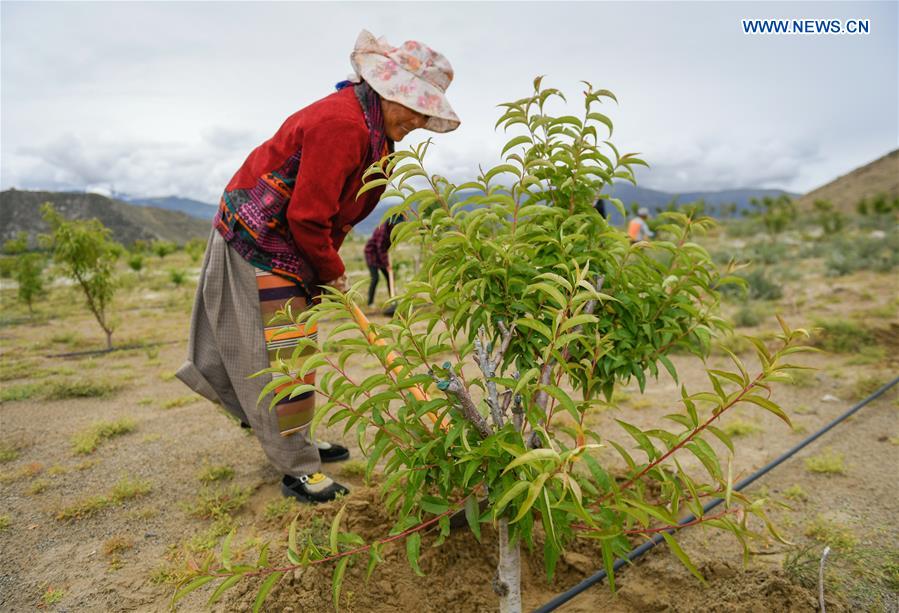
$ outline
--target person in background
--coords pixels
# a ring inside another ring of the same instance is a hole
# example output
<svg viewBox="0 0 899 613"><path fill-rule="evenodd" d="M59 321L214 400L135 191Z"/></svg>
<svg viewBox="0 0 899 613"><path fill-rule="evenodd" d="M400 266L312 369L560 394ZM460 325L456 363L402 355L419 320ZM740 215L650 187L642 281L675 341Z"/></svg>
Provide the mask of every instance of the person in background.
<svg viewBox="0 0 899 613"><path fill-rule="evenodd" d="M400 220L392 217L376 228L365 246L364 251L365 260L370 272L370 281L367 306L372 307L379 279L379 273L383 275L387 283L388 294L392 294L391 280L388 270L390 266L389 251L391 244L391 232Z"/></svg>
<svg viewBox="0 0 899 613"><path fill-rule="evenodd" d="M607 219L606 208L604 198L598 197L595 201L593 206L596 211L605 219Z"/></svg>
<svg viewBox="0 0 899 613"><path fill-rule="evenodd" d="M308 428L315 411L315 391L281 398L270 408L271 401L282 386L260 397L274 376L252 376L290 356L303 338L317 339L314 326L288 330L271 320L288 302L295 314L307 308L326 285L346 292L345 265L338 252L348 232L374 210L384 189L381 185L357 197L365 170L393 150L393 144L417 128L446 133L461 124L444 95L453 78L452 66L444 56L418 41L407 41L397 48L363 29L350 57L355 74L337 85L337 91L291 114L272 137L254 149L224 190L208 242L193 309L187 360L175 375L190 388L226 410L254 433L270 463L281 475L281 494L305 502L327 502L349 490L320 472L322 463L347 459L350 451L341 445L308 439ZM312 371L303 377L303 382L314 385L315 375ZM278 92L274 80L266 95Z"/></svg>
<svg viewBox="0 0 899 613"><path fill-rule="evenodd" d="M655 234L650 230L646 221L650 215L648 208L642 207L637 211L637 216L631 219L628 226L628 234L632 243L645 240L652 238Z"/></svg>

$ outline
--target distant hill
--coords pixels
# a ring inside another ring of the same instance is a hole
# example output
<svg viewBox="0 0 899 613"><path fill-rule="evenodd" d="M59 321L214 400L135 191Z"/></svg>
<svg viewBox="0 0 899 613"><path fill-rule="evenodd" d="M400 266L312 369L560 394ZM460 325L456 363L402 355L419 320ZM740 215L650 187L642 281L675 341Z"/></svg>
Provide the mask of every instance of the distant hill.
<svg viewBox="0 0 899 613"><path fill-rule="evenodd" d="M857 204L863 198L869 198L882 194L892 197L899 196L899 148L826 184L804 195L797 202L797 207L811 209L815 200L827 200L843 211L854 211Z"/></svg>
<svg viewBox="0 0 899 613"><path fill-rule="evenodd" d="M157 208L182 212L192 217L204 220L211 220L217 209L217 205L186 198L175 196L144 198L117 194L118 199L133 205L154 207Z"/></svg>
<svg viewBox="0 0 899 613"><path fill-rule="evenodd" d="M181 243L193 238L206 238L210 230L210 222L200 220L185 213L146 206L136 206L97 194L83 193L27 191L11 189L0 193L0 243L13 237L20 231L27 231L34 245L36 234L47 232L49 228L40 215L40 204L50 201L64 217L71 219L83 219L96 218L112 230L113 239L130 246L135 240L164 240Z"/></svg>
<svg viewBox="0 0 899 613"><path fill-rule="evenodd" d="M679 204L685 204L702 199L706 202L706 215L721 216L721 206L733 203L737 205L737 213L750 208L750 199L754 197L759 198L768 195L775 197L785 193L795 198L799 195L782 190L749 188L717 191L674 193L660 191L633 185L629 183L615 183L610 195L621 200L628 209L633 202L646 207L653 211L664 209L669 203L676 199ZM370 235L380 222L381 218L394 203L390 202L381 202L371 214L354 228L354 232L364 235ZM609 213L611 224L622 224L621 216L610 206Z"/></svg>

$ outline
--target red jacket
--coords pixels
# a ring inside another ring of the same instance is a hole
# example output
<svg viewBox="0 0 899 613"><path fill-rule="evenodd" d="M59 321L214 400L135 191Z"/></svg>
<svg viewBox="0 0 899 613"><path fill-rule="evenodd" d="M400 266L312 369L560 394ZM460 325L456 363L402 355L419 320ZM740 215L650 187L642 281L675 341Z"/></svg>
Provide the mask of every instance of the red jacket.
<svg viewBox="0 0 899 613"><path fill-rule="evenodd" d="M373 151L373 141L367 120L353 87L346 87L302 109L289 117L273 137L254 149L226 187L216 225L229 243L257 266L292 277L306 284L330 281L344 274L345 268L338 251L347 233L373 210L383 192L383 187L370 190L356 200L356 194L361 187L363 171L388 151Z"/></svg>

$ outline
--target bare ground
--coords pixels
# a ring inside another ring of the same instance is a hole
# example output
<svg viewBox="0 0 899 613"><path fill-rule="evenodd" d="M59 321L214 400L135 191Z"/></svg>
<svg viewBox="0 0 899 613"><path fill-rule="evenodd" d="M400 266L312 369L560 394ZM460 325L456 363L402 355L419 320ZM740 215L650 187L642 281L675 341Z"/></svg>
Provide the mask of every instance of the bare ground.
<svg viewBox="0 0 899 613"><path fill-rule="evenodd" d="M293 509L277 513L279 475L269 468L255 440L211 404L193 397L172 375L184 358L192 287L172 288L163 274L148 273L123 291L118 306L120 344L136 341L166 343L135 350L68 359L46 355L102 347L100 329L84 313L72 288L56 288L33 326L4 290L4 325L0 329L3 369L0 441L9 453L0 468L1 515L9 522L0 532L0 610L21 612L39 607L61 611L151 611L168 609L177 573L189 556L200 560L223 534L215 527L239 525L238 540L247 547L269 539L280 553ZM852 567L858 551L874 551L871 559L899 584L899 505L894 486L899 463L899 405L895 389L761 480L752 489L791 506L772 512L790 546L769 540L753 543L753 554L745 567L736 541L712 530L689 529L680 534L681 541L709 582L703 587L662 545L618 576L618 591L611 595L605 584L593 587L561 609L568 611L812 611L817 609L816 585L809 582L809 565L793 559L806 544L816 556L831 531L853 542L832 555L835 573L827 583L828 610L899 611L896 594ZM873 331L885 357L863 364L852 354L817 354L804 359L819 370L799 384L777 388L776 398L794 418L793 430L767 413L741 409L723 419L750 426L737 440L737 467L743 477L847 409L870 386L899 375L895 306L896 282L891 276L861 273L835 281L815 274L788 285L778 308L793 325L809 325L815 317L855 317ZM455 532L439 550L423 546L421 579L410 571L401 545L385 551L386 562L365 585L361 564L349 568L340 607L348 611L491 611L497 602L489 586L496 560L494 535L486 531L481 545L465 530ZM527 556L523 587L526 608L536 606L601 568L601 558L587 545L579 546L563 560L553 583L547 583L539 554ZM623 390L619 409L596 414L594 426L616 437L615 417L646 427L671 410L678 386L665 376L641 394L634 388ZM286 576L270 597L266 611L330 609L330 569L314 568ZM384 536L390 526L374 486L365 486L352 464L334 467L333 475L353 488L348 500L350 527L368 537ZM230 466L234 476L209 485L208 492L240 493L229 488L245 488L247 501L219 522L189 513L202 489L199 473L210 466ZM123 478L130 483L146 481L147 493L101 505L91 516L59 520L60 511L110 492ZM72 434L121 418L133 419L134 430L103 442L92 454L74 452ZM100 397L47 399L50 384L80 381L113 385ZM228 594L217 610L250 610L256 587L248 584ZM809 472L804 460L819 455L842 456L843 474ZM680 355L674 360L688 389L704 386L703 370ZM305 525L312 531L329 524L335 505L302 510ZM203 610L208 590L184 600L181 610ZM753 332L775 328L769 316ZM711 358L712 368L724 364L719 357ZM617 460L610 454L599 457L612 464Z"/></svg>

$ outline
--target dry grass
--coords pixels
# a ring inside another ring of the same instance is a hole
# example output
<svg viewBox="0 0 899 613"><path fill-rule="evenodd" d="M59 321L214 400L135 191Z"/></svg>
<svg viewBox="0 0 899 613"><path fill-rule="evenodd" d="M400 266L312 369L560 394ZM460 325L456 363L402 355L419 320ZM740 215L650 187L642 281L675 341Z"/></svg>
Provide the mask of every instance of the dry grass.
<svg viewBox="0 0 899 613"><path fill-rule="evenodd" d="M200 397L196 395L191 395L187 396L181 396L164 402L161 406L162 409L167 410L192 404L200 400Z"/></svg>
<svg viewBox="0 0 899 613"><path fill-rule="evenodd" d="M750 435L764 430L758 425L756 423L740 419L734 419L722 426L722 430L729 436L733 438Z"/></svg>
<svg viewBox="0 0 899 613"><path fill-rule="evenodd" d="M858 543L858 539L848 527L837 521L818 515L816 518L808 523L805 530L805 535L838 549L850 549Z"/></svg>
<svg viewBox="0 0 899 613"><path fill-rule="evenodd" d="M192 502L185 503L184 508L189 515L202 519L216 519L226 515L231 515L241 509L246 503L251 493L249 488L236 486L232 486L226 490L203 487Z"/></svg>
<svg viewBox="0 0 899 613"><path fill-rule="evenodd" d="M235 473L234 469L229 466L222 465L220 466L207 466L202 469L199 474L198 477L201 482L207 485L217 481L229 480L232 479Z"/></svg>
<svg viewBox="0 0 899 613"><path fill-rule="evenodd" d="M72 443L74 451L79 454L88 454L92 453L104 442L112 438L132 432L135 428L135 422L128 418L124 418L110 422L97 422L87 429L72 436Z"/></svg>
<svg viewBox="0 0 899 613"><path fill-rule="evenodd" d="M846 470L844 463L844 458L843 454L834 452L830 450L826 450L822 453L805 459L805 463L806 469L810 472L822 474L845 474Z"/></svg>
<svg viewBox="0 0 899 613"><path fill-rule="evenodd" d="M145 495L151 491L151 482L144 480L134 480L124 476L113 486L107 495L93 496L78 501L73 504L63 508L56 513L56 518L61 521L79 519L89 517L110 506L116 506L128 501Z"/></svg>

